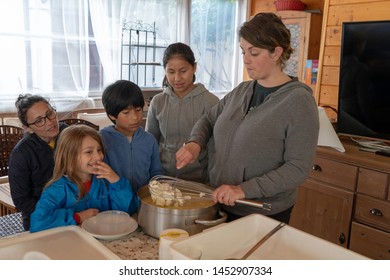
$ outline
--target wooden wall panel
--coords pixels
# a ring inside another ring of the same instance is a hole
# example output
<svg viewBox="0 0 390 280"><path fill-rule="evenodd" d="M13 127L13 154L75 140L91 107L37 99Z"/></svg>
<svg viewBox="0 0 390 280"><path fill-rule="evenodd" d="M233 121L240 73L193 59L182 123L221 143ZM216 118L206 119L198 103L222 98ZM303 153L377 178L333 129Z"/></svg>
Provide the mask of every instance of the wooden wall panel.
<svg viewBox="0 0 390 280"><path fill-rule="evenodd" d="M322 85L321 87L320 96L320 100L321 100L320 104L324 105L337 106L338 102L338 86L326 85ZM337 107L334 108L337 109Z"/></svg>
<svg viewBox="0 0 390 280"><path fill-rule="evenodd" d="M389 13L390 5L390 1L373 1L369 3L363 3L344 5L330 6L327 26L331 26L340 25L344 22L367 21L374 20L384 20L390 18Z"/></svg>
<svg viewBox="0 0 390 280"><path fill-rule="evenodd" d="M330 5L334 5L351 4L361 3L374 2L378 2L378 0L330 0Z"/></svg>
<svg viewBox="0 0 390 280"><path fill-rule="evenodd" d="M322 69L321 77L322 81L322 84L329 85L333 85L338 86L339 84L340 67L328 66L324 66Z"/></svg>
<svg viewBox="0 0 390 280"><path fill-rule="evenodd" d="M256 10L257 11L266 11L275 12L276 10L274 2L277 0L252 0L251 3L251 11L253 11L254 12L250 15L254 15ZM303 0L304 3L307 4L307 9L310 10L323 10L325 0Z"/></svg>
<svg viewBox="0 0 390 280"><path fill-rule="evenodd" d="M342 30L341 26L333 26L331 27L327 27L326 29L324 46L340 46L341 44Z"/></svg>
<svg viewBox="0 0 390 280"><path fill-rule="evenodd" d="M268 1L252 0L251 7L251 11L250 16L252 16L261 11L264 11L275 12L276 10L274 3L274 1Z"/></svg>
<svg viewBox="0 0 390 280"><path fill-rule="evenodd" d="M323 61L323 65L330 66L340 66L340 46L328 46L330 47L325 47L324 52Z"/></svg>

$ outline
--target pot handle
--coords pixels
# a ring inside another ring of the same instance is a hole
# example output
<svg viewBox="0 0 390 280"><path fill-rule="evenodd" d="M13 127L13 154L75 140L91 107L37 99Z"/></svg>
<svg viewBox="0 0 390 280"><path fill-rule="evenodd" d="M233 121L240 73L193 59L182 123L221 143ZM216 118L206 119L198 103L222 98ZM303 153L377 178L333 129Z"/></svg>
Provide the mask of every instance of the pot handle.
<svg viewBox="0 0 390 280"><path fill-rule="evenodd" d="M238 199L234 202L238 204L246 205L254 207L263 209L269 211L271 210L272 205L268 203L265 203L252 200L246 199Z"/></svg>
<svg viewBox="0 0 390 280"><path fill-rule="evenodd" d="M227 218L227 214L224 212L220 210L219 213L219 214L221 217L221 218L214 220L195 220L194 223L196 224L200 224L211 227L211 226L215 226L223 223L226 222Z"/></svg>

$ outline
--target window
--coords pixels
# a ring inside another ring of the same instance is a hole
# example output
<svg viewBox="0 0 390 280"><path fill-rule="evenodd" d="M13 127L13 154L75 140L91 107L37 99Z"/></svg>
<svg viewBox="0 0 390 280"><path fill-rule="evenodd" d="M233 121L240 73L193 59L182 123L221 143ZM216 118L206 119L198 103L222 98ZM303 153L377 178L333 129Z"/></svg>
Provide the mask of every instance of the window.
<svg viewBox="0 0 390 280"><path fill-rule="evenodd" d="M237 13L239 1L227 1L193 0L191 4L190 39L190 44L198 61L198 67L196 75L198 80L204 84L210 91L219 92L229 91L234 87L236 67L234 58L236 57L235 50L238 41L237 36Z"/></svg>
<svg viewBox="0 0 390 280"><path fill-rule="evenodd" d="M246 0L114 0L110 1L84 0L1 0L0 5L0 100L14 102L18 94L27 92L49 96L52 100L71 99L85 100L89 97L99 97L106 85L120 78L121 27L124 20L136 20L147 23L156 23L159 40L168 44L179 41L189 44L194 51L198 63L197 82L203 83L212 92L225 92L231 90L237 83L238 52L237 27L245 18ZM156 77L156 85L160 86L164 75L163 71L159 71L161 77ZM161 62L163 57L158 58Z"/></svg>

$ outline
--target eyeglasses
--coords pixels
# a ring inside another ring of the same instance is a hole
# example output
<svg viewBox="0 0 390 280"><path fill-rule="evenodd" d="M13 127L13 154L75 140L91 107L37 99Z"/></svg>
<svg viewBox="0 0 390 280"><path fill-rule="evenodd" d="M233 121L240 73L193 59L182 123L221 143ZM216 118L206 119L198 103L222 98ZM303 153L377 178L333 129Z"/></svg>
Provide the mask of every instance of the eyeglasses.
<svg viewBox="0 0 390 280"><path fill-rule="evenodd" d="M51 110L46 113L45 117L41 117L37 118L34 122L30 123L26 123L30 126L31 125L35 125L37 127L41 127L45 125L46 123L46 119L52 120L56 118L57 116L56 112L55 110Z"/></svg>

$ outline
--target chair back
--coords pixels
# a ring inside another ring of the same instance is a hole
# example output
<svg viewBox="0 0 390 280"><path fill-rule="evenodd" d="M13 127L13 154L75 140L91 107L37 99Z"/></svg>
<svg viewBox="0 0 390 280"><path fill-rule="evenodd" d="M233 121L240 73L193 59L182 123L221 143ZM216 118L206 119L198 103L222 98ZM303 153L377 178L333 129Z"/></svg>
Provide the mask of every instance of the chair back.
<svg viewBox="0 0 390 280"><path fill-rule="evenodd" d="M78 119L81 119L89 121L98 125L99 125L100 129L110 125L113 125L113 122L110 120L105 112L101 112L103 113L79 113L77 116Z"/></svg>
<svg viewBox="0 0 390 280"><path fill-rule="evenodd" d="M8 125L0 125L0 176L8 176L9 165L9 158L12 151L15 145L23 138L24 134L24 129L20 127Z"/></svg>
<svg viewBox="0 0 390 280"><path fill-rule="evenodd" d="M1 124L5 125L9 125L13 126L22 127L22 123L20 121L18 117L4 117L3 119L3 123Z"/></svg>
<svg viewBox="0 0 390 280"><path fill-rule="evenodd" d="M89 121L81 119L75 119L71 118L67 119L63 119L59 121L65 123L70 126L71 125L84 124L89 126L97 130L99 130L99 126Z"/></svg>
<svg viewBox="0 0 390 280"><path fill-rule="evenodd" d="M78 114L83 113L93 114L98 113L105 113L105 109L102 107L98 108L85 108L72 110L71 115L69 118L77 118L78 116Z"/></svg>

